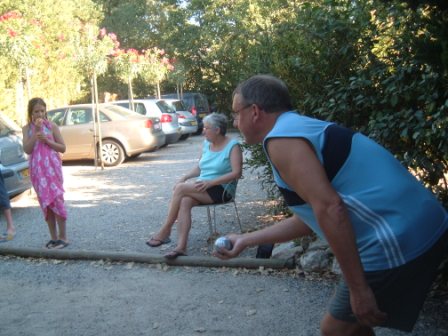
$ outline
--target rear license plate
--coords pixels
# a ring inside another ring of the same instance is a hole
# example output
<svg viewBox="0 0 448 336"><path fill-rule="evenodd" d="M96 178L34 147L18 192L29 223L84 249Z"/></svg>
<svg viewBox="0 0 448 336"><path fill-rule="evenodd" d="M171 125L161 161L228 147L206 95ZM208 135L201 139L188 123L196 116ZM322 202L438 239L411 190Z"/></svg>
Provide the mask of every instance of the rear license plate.
<svg viewBox="0 0 448 336"><path fill-rule="evenodd" d="M23 177L28 177L29 175L29 169L25 169L20 172Z"/></svg>

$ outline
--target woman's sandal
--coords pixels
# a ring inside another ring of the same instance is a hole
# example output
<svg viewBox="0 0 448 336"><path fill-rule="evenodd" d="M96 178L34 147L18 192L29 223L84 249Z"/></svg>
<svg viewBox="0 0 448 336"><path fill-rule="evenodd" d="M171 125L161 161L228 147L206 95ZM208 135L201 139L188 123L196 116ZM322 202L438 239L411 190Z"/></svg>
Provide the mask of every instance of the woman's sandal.
<svg viewBox="0 0 448 336"><path fill-rule="evenodd" d="M149 246L152 247L158 247L164 244L167 244L171 242L171 240L169 237L165 239L159 239L152 237L145 243Z"/></svg>

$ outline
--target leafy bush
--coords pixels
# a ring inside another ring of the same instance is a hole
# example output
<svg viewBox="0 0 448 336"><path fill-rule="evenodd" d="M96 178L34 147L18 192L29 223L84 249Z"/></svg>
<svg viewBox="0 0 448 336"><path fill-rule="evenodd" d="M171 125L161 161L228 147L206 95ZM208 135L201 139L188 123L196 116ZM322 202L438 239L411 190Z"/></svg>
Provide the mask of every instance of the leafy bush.
<svg viewBox="0 0 448 336"><path fill-rule="evenodd" d="M296 14L295 21L289 21L277 26L279 38L274 42L273 59L283 57L284 62L275 62L271 70L287 82L297 106L302 113L326 120L334 121L364 133L373 138L387 148L429 188L435 193L444 205L448 207L448 187L445 175L448 171L448 101L446 61L442 57L446 51L446 43L439 37L448 30L439 26L448 20L435 9L427 7L414 11L402 6L368 2L370 6L360 6L346 1L326 1L322 4L304 5ZM253 156L247 164L261 167L267 165L260 149L255 147ZM272 178L270 170L265 170L264 181ZM437 52L440 58L434 58L433 53L426 53L426 49Z"/></svg>

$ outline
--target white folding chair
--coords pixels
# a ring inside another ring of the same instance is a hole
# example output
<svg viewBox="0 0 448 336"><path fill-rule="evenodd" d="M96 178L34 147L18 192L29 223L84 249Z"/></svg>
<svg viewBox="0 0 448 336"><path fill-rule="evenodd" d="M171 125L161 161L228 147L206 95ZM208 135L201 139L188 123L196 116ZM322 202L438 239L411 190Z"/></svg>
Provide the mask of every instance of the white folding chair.
<svg viewBox="0 0 448 336"><path fill-rule="evenodd" d="M235 212L235 216L239 226L240 230L240 232L243 232L241 223L236 203L235 198L234 196L230 201L225 202L217 204L210 204L200 205L197 207L206 207L207 209L207 216L209 229L210 233L210 237L212 237L217 234L217 228L216 230L217 225L216 216L216 208L218 207L229 206L233 204L233 207ZM236 185L238 182L237 180Z"/></svg>

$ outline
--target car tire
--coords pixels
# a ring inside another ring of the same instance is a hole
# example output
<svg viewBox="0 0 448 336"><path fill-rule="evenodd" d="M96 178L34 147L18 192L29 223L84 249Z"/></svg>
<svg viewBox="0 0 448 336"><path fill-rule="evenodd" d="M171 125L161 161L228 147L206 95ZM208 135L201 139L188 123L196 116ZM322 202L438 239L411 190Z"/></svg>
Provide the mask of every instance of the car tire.
<svg viewBox="0 0 448 336"><path fill-rule="evenodd" d="M183 134L180 138L179 140L185 140L189 138L190 134Z"/></svg>
<svg viewBox="0 0 448 336"><path fill-rule="evenodd" d="M124 151L121 145L117 142L113 140L104 140L102 142L101 159L105 166L110 167L119 165L123 162L125 158Z"/></svg>

